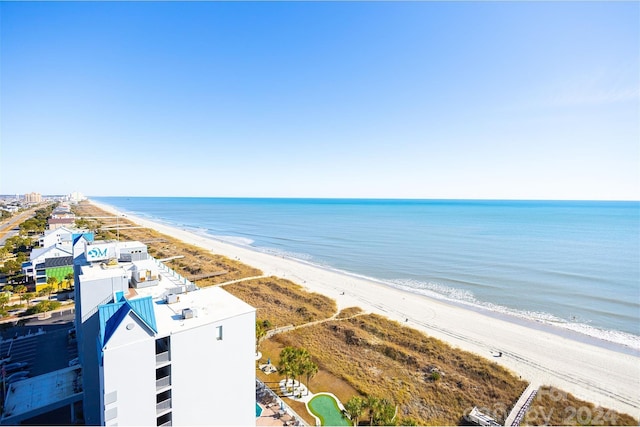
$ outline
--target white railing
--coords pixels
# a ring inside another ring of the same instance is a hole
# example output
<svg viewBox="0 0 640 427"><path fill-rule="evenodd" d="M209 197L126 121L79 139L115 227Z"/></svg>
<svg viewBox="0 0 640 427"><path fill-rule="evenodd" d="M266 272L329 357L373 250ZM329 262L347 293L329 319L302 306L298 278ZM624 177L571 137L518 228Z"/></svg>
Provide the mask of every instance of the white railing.
<svg viewBox="0 0 640 427"><path fill-rule="evenodd" d="M156 380L156 390L158 390L167 387L171 385L171 380L170 376L166 376L166 377Z"/></svg>
<svg viewBox="0 0 640 427"><path fill-rule="evenodd" d="M169 280L173 283L178 287L186 286L188 291L197 290L198 288L196 285L169 267L168 267L163 263L154 258L152 258L161 270L166 273L162 276Z"/></svg>
<svg viewBox="0 0 640 427"><path fill-rule="evenodd" d="M165 400L156 404L156 412L158 413L166 410L171 409L171 398L169 398Z"/></svg>
<svg viewBox="0 0 640 427"><path fill-rule="evenodd" d="M156 354L156 365L168 362L170 361L170 353L167 351L162 353Z"/></svg>

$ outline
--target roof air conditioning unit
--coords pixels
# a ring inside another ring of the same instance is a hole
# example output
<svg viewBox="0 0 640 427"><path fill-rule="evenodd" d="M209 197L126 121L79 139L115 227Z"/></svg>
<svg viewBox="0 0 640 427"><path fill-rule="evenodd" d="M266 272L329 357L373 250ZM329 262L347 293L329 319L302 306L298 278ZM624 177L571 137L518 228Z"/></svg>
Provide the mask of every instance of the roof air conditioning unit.
<svg viewBox="0 0 640 427"><path fill-rule="evenodd" d="M182 315L183 319L189 319L194 317L194 315L193 310L189 308L186 308L182 310Z"/></svg>

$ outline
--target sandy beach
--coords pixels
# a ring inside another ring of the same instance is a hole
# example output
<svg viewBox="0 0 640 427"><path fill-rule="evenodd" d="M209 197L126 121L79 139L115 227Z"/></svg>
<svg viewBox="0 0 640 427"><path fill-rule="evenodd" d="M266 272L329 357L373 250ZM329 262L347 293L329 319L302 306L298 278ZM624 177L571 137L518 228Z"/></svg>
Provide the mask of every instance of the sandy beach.
<svg viewBox="0 0 640 427"><path fill-rule="evenodd" d="M510 321L507 316L498 317L390 287L377 282L312 265L304 262L272 255L230 244L138 217L125 215L132 221L183 241L261 269L266 274L290 279L311 291L323 294L336 300L339 309L357 305L368 312L381 314L447 342L456 347L479 354L504 366L536 385L551 385L570 393L581 399L631 415L636 418L640 417L640 359L635 351L620 352L607 345L595 345L587 340L576 340L566 334L554 333L548 328L532 327L521 321ZM96 206L115 215L124 215L112 207L91 201Z"/></svg>

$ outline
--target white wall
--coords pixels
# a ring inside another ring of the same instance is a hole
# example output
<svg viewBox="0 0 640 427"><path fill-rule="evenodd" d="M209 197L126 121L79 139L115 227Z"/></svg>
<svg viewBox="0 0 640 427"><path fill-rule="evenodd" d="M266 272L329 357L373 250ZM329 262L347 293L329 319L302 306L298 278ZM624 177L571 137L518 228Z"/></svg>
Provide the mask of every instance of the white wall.
<svg viewBox="0 0 640 427"><path fill-rule="evenodd" d="M83 318L89 313L95 310L100 304L105 304L105 300L110 296L113 297L114 293L121 291L127 293L129 280L126 271L121 268L113 268L113 277L104 277L92 279L83 275L79 276L80 281L76 283L80 290L80 297L82 301L81 308L81 318Z"/></svg>
<svg viewBox="0 0 640 427"><path fill-rule="evenodd" d="M171 336L171 345L173 419L173 425L255 425L255 311L214 323L176 333ZM216 326L223 326L223 340L216 340ZM190 319L185 319L185 327Z"/></svg>
<svg viewBox="0 0 640 427"><path fill-rule="evenodd" d="M54 231L50 231L49 234L45 233L45 235L40 238L40 247L49 247L54 245L58 243L62 243L64 241L71 241L71 231L63 227Z"/></svg>
<svg viewBox="0 0 640 427"><path fill-rule="evenodd" d="M117 407L117 417L106 422L107 425L156 425L156 384L155 373L156 369L155 354L155 337L149 333L145 325L133 314L129 313L128 317L123 320L114 334L108 342L104 352L104 380L103 388L105 397L113 392L117 393L117 400L104 406L106 411ZM126 328L129 324L133 325L130 330Z"/></svg>

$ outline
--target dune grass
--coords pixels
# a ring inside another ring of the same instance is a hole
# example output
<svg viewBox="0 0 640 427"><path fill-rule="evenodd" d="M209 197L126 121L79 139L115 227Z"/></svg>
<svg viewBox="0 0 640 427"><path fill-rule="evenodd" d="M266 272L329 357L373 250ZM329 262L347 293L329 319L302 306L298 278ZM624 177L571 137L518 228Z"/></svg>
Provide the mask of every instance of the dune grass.
<svg viewBox="0 0 640 427"><path fill-rule="evenodd" d="M523 420L521 425L549 425L582 426L591 425L598 426L623 425L627 426L638 425L638 421L629 415L598 406L588 402L578 399L571 394L550 386L539 387L537 394Z"/></svg>
<svg viewBox="0 0 640 427"><path fill-rule="evenodd" d="M257 320L266 321L274 327L280 327L290 325L299 325L328 318L335 314L337 310L336 301L320 294L307 292L303 287L288 280L276 277L268 277L230 284L225 286L226 290L258 309L256 314Z"/></svg>
<svg viewBox="0 0 640 427"><path fill-rule="evenodd" d="M283 346L305 347L313 356L320 368L350 385L359 395L386 397L400 406L400 418L411 419L420 424L452 425L460 423L462 415L474 406L494 408L505 408L501 413L497 413L498 421L504 421L506 410L511 408L526 386L525 382L495 363L470 353L454 349L442 342L380 316L369 314L346 320L335 320L277 335L272 338ZM308 385L313 392L332 391L343 403L353 396L333 389L333 381L323 384L315 377Z"/></svg>

